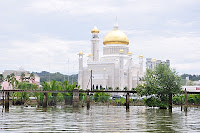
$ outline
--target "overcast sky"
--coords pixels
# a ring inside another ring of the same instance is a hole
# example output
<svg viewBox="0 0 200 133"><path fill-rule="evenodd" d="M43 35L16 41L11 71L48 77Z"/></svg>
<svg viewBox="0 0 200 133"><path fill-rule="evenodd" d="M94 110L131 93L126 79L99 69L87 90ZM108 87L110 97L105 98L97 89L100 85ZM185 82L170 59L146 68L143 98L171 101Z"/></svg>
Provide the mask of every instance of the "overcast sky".
<svg viewBox="0 0 200 133"><path fill-rule="evenodd" d="M146 58L154 58L163 60L170 59L172 68L175 68L179 74L185 73L194 74L200 74L200 0L0 0L0 71L11 69L17 70L21 67L26 70L39 72L43 70L53 72L60 72L65 74L78 72L78 58L77 53L81 50L84 54L85 62L87 57L90 52L91 29L96 25L100 31L100 53L102 54L103 43L102 41L107 32L113 29L115 18L117 15L118 19L119 29L126 33L130 42L130 51L133 53L135 65L138 61L138 55L142 54Z"/></svg>

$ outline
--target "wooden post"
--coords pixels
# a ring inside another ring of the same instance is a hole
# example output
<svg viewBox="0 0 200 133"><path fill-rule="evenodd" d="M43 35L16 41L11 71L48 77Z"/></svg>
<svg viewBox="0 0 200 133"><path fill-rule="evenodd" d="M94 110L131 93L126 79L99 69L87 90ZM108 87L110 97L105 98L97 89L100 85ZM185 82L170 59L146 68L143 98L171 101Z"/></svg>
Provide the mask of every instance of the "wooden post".
<svg viewBox="0 0 200 133"><path fill-rule="evenodd" d="M87 93L87 109L91 108L90 107L90 101L89 90Z"/></svg>
<svg viewBox="0 0 200 133"><path fill-rule="evenodd" d="M43 108L47 108L48 104L47 96L47 92L44 92L43 101Z"/></svg>
<svg viewBox="0 0 200 133"><path fill-rule="evenodd" d="M169 96L169 110L172 110L172 93L170 93Z"/></svg>
<svg viewBox="0 0 200 133"><path fill-rule="evenodd" d="M182 98L182 94L181 97L181 112L182 110L182 105L183 103Z"/></svg>
<svg viewBox="0 0 200 133"><path fill-rule="evenodd" d="M78 108L79 106L79 90L76 86L76 88L74 88L73 93L73 107Z"/></svg>
<svg viewBox="0 0 200 133"><path fill-rule="evenodd" d="M126 98L126 111L129 111L129 93L127 93Z"/></svg>
<svg viewBox="0 0 200 133"><path fill-rule="evenodd" d="M4 93L6 94L5 97L5 111L9 111L9 92Z"/></svg>
<svg viewBox="0 0 200 133"><path fill-rule="evenodd" d="M185 106L187 106L187 91L185 87Z"/></svg>
<svg viewBox="0 0 200 133"><path fill-rule="evenodd" d="M2 92L3 98L3 109L5 104L4 103L4 98L5 94L4 89L3 87L3 94Z"/></svg>
<svg viewBox="0 0 200 133"><path fill-rule="evenodd" d="M186 113L187 116L187 91L185 87L185 105L184 109Z"/></svg>

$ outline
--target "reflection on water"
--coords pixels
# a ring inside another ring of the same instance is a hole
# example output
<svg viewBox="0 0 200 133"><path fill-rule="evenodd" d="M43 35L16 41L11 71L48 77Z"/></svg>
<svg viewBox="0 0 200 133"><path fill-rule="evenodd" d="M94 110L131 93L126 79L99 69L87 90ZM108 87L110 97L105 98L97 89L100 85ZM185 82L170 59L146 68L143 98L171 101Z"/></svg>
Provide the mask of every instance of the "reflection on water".
<svg viewBox="0 0 200 133"><path fill-rule="evenodd" d="M86 107L84 108L74 109L71 107L50 107L46 109L34 107L11 106L9 112L1 111L0 122L0 132L64 132L200 132L200 108L189 108L186 116L184 111L181 111L180 107L174 107L172 113L167 110L162 110L154 108L149 108L142 106L130 106L130 111L127 113L125 107L121 106L92 106L88 111ZM0 109L3 110L1 105Z"/></svg>

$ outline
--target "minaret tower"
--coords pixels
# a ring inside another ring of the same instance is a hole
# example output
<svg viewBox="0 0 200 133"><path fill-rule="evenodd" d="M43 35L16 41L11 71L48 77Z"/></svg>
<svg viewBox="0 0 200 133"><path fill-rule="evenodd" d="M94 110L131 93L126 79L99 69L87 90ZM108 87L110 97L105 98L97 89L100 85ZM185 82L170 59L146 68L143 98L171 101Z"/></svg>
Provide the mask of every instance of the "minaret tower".
<svg viewBox="0 0 200 133"><path fill-rule="evenodd" d="M139 67L140 71L139 69L140 73L140 76L143 77L143 73L144 75L143 70L143 55L139 55Z"/></svg>
<svg viewBox="0 0 200 133"><path fill-rule="evenodd" d="M79 84L82 89L85 89L81 87L83 87L83 54L84 56L83 52L80 52L78 53L79 57L79 67L78 80L78 86Z"/></svg>
<svg viewBox="0 0 200 133"><path fill-rule="evenodd" d="M130 52L128 52L128 58L129 56L128 61L129 61L128 66L128 89L131 90L132 88L132 53Z"/></svg>
<svg viewBox="0 0 200 133"><path fill-rule="evenodd" d="M119 86L122 91L124 88L124 50L121 49L119 52Z"/></svg>
<svg viewBox="0 0 200 133"><path fill-rule="evenodd" d="M152 70L155 70L156 66L156 59L154 57L152 60Z"/></svg>
<svg viewBox="0 0 200 133"><path fill-rule="evenodd" d="M91 44L91 48L92 60L95 61L99 61L99 40L100 42L98 35L99 31L95 25L94 27L91 31L92 35Z"/></svg>

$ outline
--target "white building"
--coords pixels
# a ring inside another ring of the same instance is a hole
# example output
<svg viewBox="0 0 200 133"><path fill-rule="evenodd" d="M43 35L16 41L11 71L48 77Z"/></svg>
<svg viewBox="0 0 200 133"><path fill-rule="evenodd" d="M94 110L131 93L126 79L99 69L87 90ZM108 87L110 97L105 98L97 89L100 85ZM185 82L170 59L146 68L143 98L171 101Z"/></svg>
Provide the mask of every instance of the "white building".
<svg viewBox="0 0 200 133"><path fill-rule="evenodd" d="M111 31L104 37L103 42L103 55L100 59L99 54L99 42L100 40L98 36L99 31L96 26L92 29L91 34L92 32L91 45L91 54L88 55L87 66L83 67L83 58L85 58L83 52L79 52L79 63L78 84L80 85L81 89L99 89L101 85L104 88L112 87L114 90L117 86L118 87L122 90L126 87L130 90L132 89L130 88L134 88L141 82L139 77L143 77L143 57L141 54L139 57L139 63L133 62L132 58L132 54L129 50L129 41L127 36L123 32L119 30L118 24L115 24L113 30ZM92 82L91 81L91 74L92 76ZM92 86L91 88L91 82Z"/></svg>

